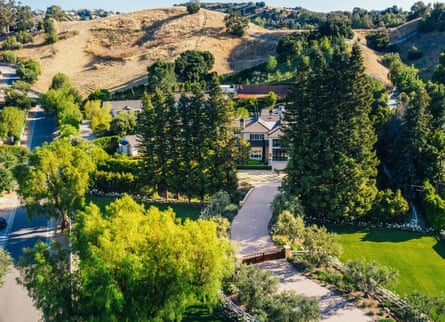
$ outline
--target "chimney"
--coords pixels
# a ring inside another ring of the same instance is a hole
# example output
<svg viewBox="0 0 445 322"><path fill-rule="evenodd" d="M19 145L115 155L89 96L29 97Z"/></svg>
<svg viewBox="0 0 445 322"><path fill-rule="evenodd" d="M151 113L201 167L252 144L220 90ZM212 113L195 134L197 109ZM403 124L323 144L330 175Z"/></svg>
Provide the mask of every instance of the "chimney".
<svg viewBox="0 0 445 322"><path fill-rule="evenodd" d="M243 118L240 118L239 122L240 124L240 129L243 130L245 129L245 122Z"/></svg>

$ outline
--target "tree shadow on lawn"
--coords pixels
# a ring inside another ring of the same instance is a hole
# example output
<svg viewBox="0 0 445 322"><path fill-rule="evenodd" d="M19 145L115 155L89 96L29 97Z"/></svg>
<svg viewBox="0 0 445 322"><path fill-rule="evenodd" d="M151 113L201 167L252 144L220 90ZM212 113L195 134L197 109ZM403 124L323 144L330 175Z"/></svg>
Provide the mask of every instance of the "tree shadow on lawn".
<svg viewBox="0 0 445 322"><path fill-rule="evenodd" d="M369 228L350 226L330 226L329 230L341 235L342 234L364 234L360 241L383 242L403 242L414 239L418 239L426 236L426 234L417 232L412 232L379 228Z"/></svg>
<svg viewBox="0 0 445 322"><path fill-rule="evenodd" d="M436 239L437 243L433 246L433 248L444 260L445 258L445 241L442 239L438 237L436 237Z"/></svg>

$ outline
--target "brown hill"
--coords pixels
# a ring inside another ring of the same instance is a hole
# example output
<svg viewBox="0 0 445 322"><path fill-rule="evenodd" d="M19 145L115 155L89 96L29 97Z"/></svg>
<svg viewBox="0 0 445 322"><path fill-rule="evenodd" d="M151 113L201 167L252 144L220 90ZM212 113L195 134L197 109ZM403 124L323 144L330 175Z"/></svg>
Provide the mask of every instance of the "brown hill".
<svg viewBox="0 0 445 322"><path fill-rule="evenodd" d="M197 14L189 15L184 7L172 7L168 8L144 10L90 21L60 22L57 27L61 40L51 45L44 45L44 35L39 35L34 43L18 52L18 57L30 57L41 62L43 73L34 87L37 91L46 92L55 73L61 72L67 75L75 87L85 96L94 90L100 88L113 90L140 83L145 79L147 66L158 60L172 61L185 50L208 50L215 56L214 72L223 74L253 66L264 61L270 55L274 55L277 42L286 33L291 32L286 30L267 30L251 24L247 35L241 38L235 38L225 32L224 13L201 9ZM377 56L364 50L365 62L372 67L369 71L371 75L386 80L387 71L377 64Z"/></svg>
<svg viewBox="0 0 445 322"><path fill-rule="evenodd" d="M247 36L240 38L234 38L225 32L224 14L202 9L197 14L189 15L183 6L170 8L145 10L91 21L63 22L58 24L59 37L65 38L51 45L43 45L43 35L38 36L34 44L17 52L19 57L31 57L41 62L43 73L35 85L36 90L47 91L54 73L62 72L69 76L72 83L84 96L97 88L115 89L142 81L146 74L146 67L159 60L173 61L184 50L209 50L215 57L214 71L222 74L252 66L264 61L268 56L275 54L275 46L286 31L269 31L250 24Z"/></svg>

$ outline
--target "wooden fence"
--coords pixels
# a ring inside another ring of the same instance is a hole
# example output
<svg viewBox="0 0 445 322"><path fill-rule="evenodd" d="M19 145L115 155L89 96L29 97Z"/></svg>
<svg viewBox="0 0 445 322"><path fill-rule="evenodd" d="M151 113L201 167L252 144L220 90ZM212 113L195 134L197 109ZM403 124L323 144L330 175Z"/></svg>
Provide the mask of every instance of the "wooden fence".
<svg viewBox="0 0 445 322"><path fill-rule="evenodd" d="M288 246L284 246L283 248L279 249L280 248L275 248L262 251L245 255L238 258L238 264L247 264L247 265L264 262L265 261L278 259L287 258L290 256L290 247Z"/></svg>

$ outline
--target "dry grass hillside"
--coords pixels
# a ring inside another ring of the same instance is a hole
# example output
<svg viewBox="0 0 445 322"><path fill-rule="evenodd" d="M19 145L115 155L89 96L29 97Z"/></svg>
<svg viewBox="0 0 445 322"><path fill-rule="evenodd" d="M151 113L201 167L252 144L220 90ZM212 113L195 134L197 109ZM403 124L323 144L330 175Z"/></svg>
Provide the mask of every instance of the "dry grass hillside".
<svg viewBox="0 0 445 322"><path fill-rule="evenodd" d="M47 91L54 73L62 72L69 76L72 83L84 95L98 88L116 89L139 81L145 77L147 66L158 60L172 61L185 50L209 50L215 57L214 71L222 74L258 64L274 53L276 44L283 34L283 31L268 31L251 24L247 35L242 38L234 38L225 32L224 14L203 9L194 15L188 15L184 7L172 7L172 8L144 10L97 20L58 23L58 33L63 39L52 45L43 45L43 35L39 36L32 46L21 49L17 55L21 57L31 57L41 62L43 73L35 85L36 90Z"/></svg>
<svg viewBox="0 0 445 322"><path fill-rule="evenodd" d="M288 31L278 30L266 30L252 24L249 27L247 35L241 38L235 38L225 32L224 14L218 12L201 9L197 14L189 15L184 7L172 7L168 8L144 10L90 21L60 22L57 27L61 40L51 45L44 45L43 35L39 35L32 45L18 51L18 57L30 57L41 62L43 73L34 87L39 91L46 92L55 73L62 72L69 76L72 83L85 96L95 89L102 88L113 90L142 82L145 78L147 66L158 60L172 61L185 50L208 50L215 56L214 72L222 74L252 66L264 61L268 56L274 54L277 42ZM377 63L377 57L371 52L364 50L366 64L372 67L367 71L372 75L386 80L387 71L382 71L382 66Z"/></svg>

